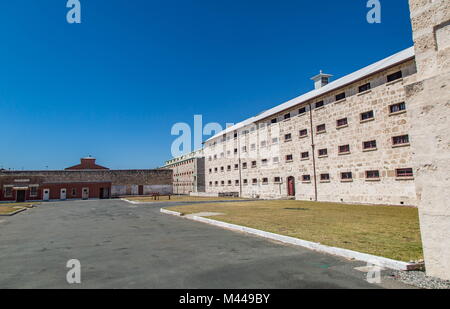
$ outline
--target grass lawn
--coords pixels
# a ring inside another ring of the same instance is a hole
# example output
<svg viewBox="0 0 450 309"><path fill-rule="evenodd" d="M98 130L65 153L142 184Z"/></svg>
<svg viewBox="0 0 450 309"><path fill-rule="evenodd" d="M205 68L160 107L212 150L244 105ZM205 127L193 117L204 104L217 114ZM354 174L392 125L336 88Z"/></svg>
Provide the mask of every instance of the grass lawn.
<svg viewBox="0 0 450 309"><path fill-rule="evenodd" d="M26 203L4 203L0 204L0 214L9 214L14 212L22 208L30 208L34 206L32 205L36 205L40 203L28 203L24 202Z"/></svg>
<svg viewBox="0 0 450 309"><path fill-rule="evenodd" d="M211 217L215 220L236 224L324 244L404 261L423 259L423 255L418 216L418 209L408 207L351 205L345 204L299 201L247 201L249 202L217 203L168 207L167 209L187 214L202 212L215 212L224 213L224 215Z"/></svg>
<svg viewBox="0 0 450 309"><path fill-rule="evenodd" d="M199 197L183 195L174 195L170 197L170 201L168 196L160 196L158 201L153 199L155 198L151 197L142 196L124 197L128 200L129 200L137 202L189 202L208 201L241 200L243 200L241 198L225 197Z"/></svg>

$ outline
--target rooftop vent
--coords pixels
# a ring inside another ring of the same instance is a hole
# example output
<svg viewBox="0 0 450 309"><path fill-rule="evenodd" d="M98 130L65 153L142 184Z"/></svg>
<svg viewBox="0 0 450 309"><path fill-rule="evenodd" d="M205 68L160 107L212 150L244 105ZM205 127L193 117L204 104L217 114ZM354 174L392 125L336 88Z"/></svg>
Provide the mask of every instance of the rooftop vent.
<svg viewBox="0 0 450 309"><path fill-rule="evenodd" d="M310 79L314 81L314 85L315 89L318 89L328 84L329 82L330 77L334 76L329 74L324 74L321 69L320 72L320 73Z"/></svg>

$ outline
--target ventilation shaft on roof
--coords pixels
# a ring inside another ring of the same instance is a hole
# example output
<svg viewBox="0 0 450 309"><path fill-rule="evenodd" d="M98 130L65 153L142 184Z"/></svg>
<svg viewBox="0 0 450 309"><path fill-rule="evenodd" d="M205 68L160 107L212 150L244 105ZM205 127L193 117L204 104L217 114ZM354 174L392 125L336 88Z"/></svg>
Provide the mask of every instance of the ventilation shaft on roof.
<svg viewBox="0 0 450 309"><path fill-rule="evenodd" d="M329 82L330 77L334 76L329 74L324 74L321 69L320 72L320 73L310 79L314 81L314 85L315 89L318 89L328 84Z"/></svg>

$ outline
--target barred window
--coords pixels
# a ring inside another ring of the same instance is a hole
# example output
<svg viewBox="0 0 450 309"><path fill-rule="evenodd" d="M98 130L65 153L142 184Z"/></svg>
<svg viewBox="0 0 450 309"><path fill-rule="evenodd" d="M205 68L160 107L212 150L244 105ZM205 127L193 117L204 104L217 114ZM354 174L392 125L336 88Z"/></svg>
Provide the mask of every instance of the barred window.
<svg viewBox="0 0 450 309"><path fill-rule="evenodd" d="M326 125L324 124L320 124L322 125L318 125L316 128L317 133L325 132L326 130Z"/></svg>
<svg viewBox="0 0 450 309"><path fill-rule="evenodd" d="M311 180L311 176L309 175L302 175L302 181L310 181Z"/></svg>
<svg viewBox="0 0 450 309"><path fill-rule="evenodd" d="M339 146L338 151L340 153L346 153L350 152L350 145L346 144L348 145L343 145Z"/></svg>
<svg viewBox="0 0 450 309"><path fill-rule="evenodd" d="M409 135L403 135L399 136L396 136L392 138L393 144L394 145L408 144L409 142Z"/></svg>
<svg viewBox="0 0 450 309"><path fill-rule="evenodd" d="M352 172L342 172L341 175L341 179L344 180L348 180L352 179Z"/></svg>
<svg viewBox="0 0 450 309"><path fill-rule="evenodd" d="M367 141L363 142L363 149L365 150L369 149L373 149L377 148L377 145L376 140L371 140L373 141Z"/></svg>
<svg viewBox="0 0 450 309"><path fill-rule="evenodd" d="M316 103L315 102L315 107L318 108L322 107L323 105L324 107L324 101L320 101Z"/></svg>
<svg viewBox="0 0 450 309"><path fill-rule="evenodd" d="M361 121L368 120L374 118L374 112L372 111L366 111L368 112L361 113L360 117Z"/></svg>
<svg viewBox="0 0 450 309"><path fill-rule="evenodd" d="M348 119L346 118L341 118L343 119L338 119L337 122L337 127L341 127L347 125L348 123Z"/></svg>
<svg viewBox="0 0 450 309"><path fill-rule="evenodd" d="M402 71L397 71L399 72L396 72L387 76L387 82L389 82L402 78Z"/></svg>
<svg viewBox="0 0 450 309"><path fill-rule="evenodd" d="M404 102L400 102L402 103L398 103L396 104L390 105L389 109L390 113L394 113L406 110L406 103Z"/></svg>
<svg viewBox="0 0 450 309"><path fill-rule="evenodd" d="M301 158L304 159L309 158L309 152L302 152L301 154Z"/></svg>
<svg viewBox="0 0 450 309"><path fill-rule="evenodd" d="M325 174L320 174L320 180L325 181L330 180L330 175L327 173L323 173Z"/></svg>
<svg viewBox="0 0 450 309"><path fill-rule="evenodd" d="M321 156L325 156L329 153L327 153L327 149L326 148L324 149L319 149L318 151L318 155Z"/></svg>
<svg viewBox="0 0 450 309"><path fill-rule="evenodd" d="M380 178L380 175L378 170L369 170L371 171L366 171L366 178L371 179L375 179Z"/></svg>
<svg viewBox="0 0 450 309"><path fill-rule="evenodd" d="M371 85L372 84L369 83L359 86L358 90L359 92L360 93L371 89Z"/></svg>
<svg viewBox="0 0 450 309"><path fill-rule="evenodd" d="M301 115L305 113L306 113L306 107L302 107L304 108L300 108L299 111L299 115Z"/></svg>
<svg viewBox="0 0 450 309"><path fill-rule="evenodd" d="M396 172L396 177L412 177L413 175L413 169L411 168L404 168L400 169L397 169Z"/></svg>
<svg viewBox="0 0 450 309"><path fill-rule="evenodd" d="M343 93L341 93L337 95L336 94L335 100L336 98L336 101L342 100L342 99L346 98L346 95L344 91Z"/></svg>
<svg viewBox="0 0 450 309"><path fill-rule="evenodd" d="M308 130L307 129L303 129L299 131L299 136L302 137L307 136L308 132Z"/></svg>

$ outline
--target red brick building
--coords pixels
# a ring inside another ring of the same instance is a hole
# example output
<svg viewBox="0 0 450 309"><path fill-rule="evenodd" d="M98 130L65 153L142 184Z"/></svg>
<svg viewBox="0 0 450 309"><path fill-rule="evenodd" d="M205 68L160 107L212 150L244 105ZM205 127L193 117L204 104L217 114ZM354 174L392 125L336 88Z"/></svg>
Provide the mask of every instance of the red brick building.
<svg viewBox="0 0 450 309"><path fill-rule="evenodd" d="M88 199L92 198L103 199L125 195L141 195L154 193L167 194L172 194L172 171L167 169L143 170L111 170L107 168L96 164L94 158L81 158L81 163L63 170L53 171L0 171L0 201L39 201L75 199Z"/></svg>

